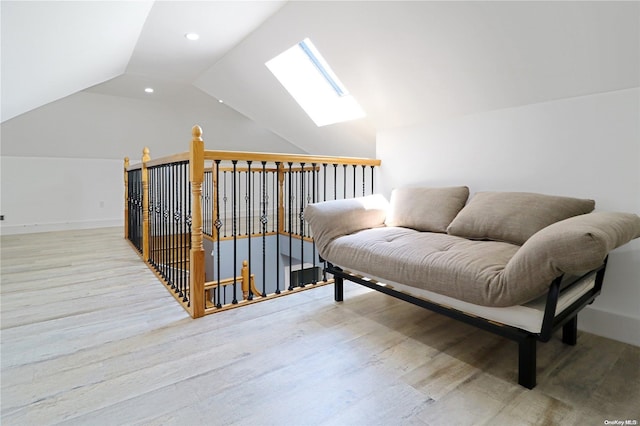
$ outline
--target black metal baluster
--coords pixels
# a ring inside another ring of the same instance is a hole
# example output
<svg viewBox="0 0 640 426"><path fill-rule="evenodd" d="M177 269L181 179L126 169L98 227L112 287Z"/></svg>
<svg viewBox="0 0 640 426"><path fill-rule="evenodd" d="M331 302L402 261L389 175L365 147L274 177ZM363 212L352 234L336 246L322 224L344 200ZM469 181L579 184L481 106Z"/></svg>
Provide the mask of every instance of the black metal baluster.
<svg viewBox="0 0 640 426"><path fill-rule="evenodd" d="M323 165L323 201L327 201L327 165L325 162ZM323 281L327 282L326 266L327 266L325 261L323 264Z"/></svg>
<svg viewBox="0 0 640 426"><path fill-rule="evenodd" d="M300 207L299 212L300 234L301 265L299 281L299 287L304 287L305 285L303 277L304 277L303 270L304 272L304 212L305 190L305 168L304 170L305 163L301 163L300 180Z"/></svg>
<svg viewBox="0 0 640 426"><path fill-rule="evenodd" d="M154 255L155 269L159 272L161 260L160 256L161 250L161 231L162 219L161 221L162 214L161 191L161 171L160 167L156 167L154 170L155 179L154 190L156 194L155 199L154 213L155 227L154 225L155 230L154 245L155 251Z"/></svg>
<svg viewBox="0 0 640 426"><path fill-rule="evenodd" d="M233 271L234 275L233 286L233 295L232 304L238 304L237 295L237 216L237 186L236 182L237 168L237 159L232 161L233 166L232 179L232 215L233 247Z"/></svg>
<svg viewBox="0 0 640 426"><path fill-rule="evenodd" d="M250 175L252 180L252 186L251 184L252 191L251 200L255 200L256 198L256 193L255 195L256 190L256 186L255 182L256 176L256 172L252 172ZM255 215L253 211L251 211L251 219L252 229L255 230L259 225L255 224L257 220L259 223L259 217ZM255 209L255 205L253 208Z"/></svg>
<svg viewBox="0 0 640 426"><path fill-rule="evenodd" d="M171 209L170 217L171 237L171 243L169 253L170 258L169 271L172 281L176 284L178 297L183 297L184 293L177 269L179 266L177 263L177 255L179 255L177 238L179 232L180 208L178 204L178 199L177 194L181 182L177 164L170 164L168 167L171 173L171 181L172 181L169 194Z"/></svg>
<svg viewBox="0 0 640 426"><path fill-rule="evenodd" d="M129 216L129 239L139 252L141 250L137 241L137 236L138 230L137 219L138 213L136 204L137 194L137 182L138 178L137 174L137 170L129 171L128 186L128 202L130 215Z"/></svg>
<svg viewBox="0 0 640 426"><path fill-rule="evenodd" d="M155 252L154 256L155 260L155 268L157 272L160 272L160 268L162 251L161 245L162 227L162 195L161 193L162 189L161 185L162 181L162 171L160 167L155 167L155 186L154 190L156 194L155 209L155 242Z"/></svg>
<svg viewBox="0 0 640 426"><path fill-rule="evenodd" d="M135 211L131 205L131 200L133 197L132 185L133 181L133 171L129 170L127 173L127 208L129 211L129 215L127 218L127 224L129 231L129 235L127 235L127 239L132 242L133 242L134 229L133 224L133 220L132 220L135 215Z"/></svg>
<svg viewBox="0 0 640 426"><path fill-rule="evenodd" d="M172 203L173 207L172 222L172 231L171 264L173 265L170 270L174 281L175 281L178 287L178 296L183 297L184 295L183 288L178 276L177 269L179 265L177 263L178 245L178 241L177 241L179 229L178 227L180 218L180 209L178 202L177 192L179 188L180 183L179 179L180 177L177 164L171 164L172 180L173 182L171 190Z"/></svg>
<svg viewBox="0 0 640 426"><path fill-rule="evenodd" d="M295 215L295 208L296 196L298 193L298 172L294 171L292 174L293 187L290 190L292 202L292 222L291 224L292 232L294 235L298 233L298 221L293 219Z"/></svg>
<svg viewBox="0 0 640 426"><path fill-rule="evenodd" d="M137 191L138 182L134 180L132 187L133 191L132 210L134 212L133 219L133 228L134 232L133 237L132 243L133 241L135 247L140 251L140 246L138 242L138 209L136 201L138 196Z"/></svg>
<svg viewBox="0 0 640 426"><path fill-rule="evenodd" d="M188 301L188 282L186 278L184 260L184 248L186 241L189 217L188 207L185 198L188 182L185 178L185 173L187 164L184 163L179 166L179 169L182 173L182 177L177 195L179 207L182 214L178 223L179 234L178 241L177 260L176 258L178 279L182 282L183 294L184 292L183 301L184 302ZM203 205L203 194L201 194L201 208Z"/></svg>
<svg viewBox="0 0 640 426"><path fill-rule="evenodd" d="M184 245L183 260L184 270L183 274L185 282L185 297L184 301L188 302L186 306L190 306L190 285L189 264L187 261L190 255L191 243L192 219L191 190L191 184L189 179L190 165L187 161L184 165L184 183L185 192L184 201L187 213L186 220L186 235L188 239Z"/></svg>
<svg viewBox="0 0 640 426"><path fill-rule="evenodd" d="M276 284L276 289L275 293L280 294L280 261L280 215L278 210L280 202L278 198L274 198L274 204L278 205L275 207L276 223ZM274 186L274 195L275 197L276 190L279 186L279 180L281 163L276 161L276 172Z"/></svg>
<svg viewBox="0 0 640 426"><path fill-rule="evenodd" d="M371 194L374 194L374 178L375 166L372 165L371 168Z"/></svg>
<svg viewBox="0 0 640 426"><path fill-rule="evenodd" d="M170 268L171 262L171 253L170 249L171 245L171 230L172 220L171 191L172 179L170 166L164 166L167 179L165 191L166 205L166 215L165 219L166 225L166 232L165 255L166 257L164 265L166 279L172 284L172 288L174 288L176 293L180 292L177 285L171 278L171 272Z"/></svg>
<svg viewBox="0 0 640 426"><path fill-rule="evenodd" d="M159 166L155 169L156 177L156 209L155 213L156 219L156 238L155 236L156 244L156 252L155 256L156 262L156 271L160 273L162 261L162 250L163 210L162 188L163 178L163 169Z"/></svg>
<svg viewBox="0 0 640 426"><path fill-rule="evenodd" d="M143 219L142 208L143 192L142 173L140 170L138 183L136 186L137 191L137 195L136 202L137 200L136 217L137 224L136 228L137 230L136 241L137 245L141 253L143 252L142 241L143 243L143 238L142 234L143 230Z"/></svg>
<svg viewBox="0 0 640 426"><path fill-rule="evenodd" d="M135 205L133 201L135 198L135 171L130 171L128 179L128 200L129 212L130 212L128 220L129 220L129 239L137 249L135 242L135 236L136 232L135 219L136 214Z"/></svg>
<svg viewBox="0 0 640 426"><path fill-rule="evenodd" d="M278 224L280 224L276 218L280 215L278 214L279 202L278 194L279 176L279 162L276 162L276 171L272 175L271 199L272 201L271 205L273 210L272 213L274 216L274 220L272 221L271 232L279 232Z"/></svg>
<svg viewBox="0 0 640 426"><path fill-rule="evenodd" d="M316 177L317 179L317 173L319 172L316 168L316 164L312 162L312 202L315 203L317 202L317 187L316 189L317 182ZM314 243L312 243L312 268L313 274L312 283L315 284L317 283L316 264L316 247Z"/></svg>
<svg viewBox="0 0 640 426"><path fill-rule="evenodd" d="M169 166L163 166L165 174L165 190L163 196L165 200L165 215L164 219L165 223L165 241L164 248L165 260L163 264L165 279L169 282L177 294L178 290L177 286L173 280L171 280L170 265L170 244L171 226L171 206L170 202L171 178Z"/></svg>
<svg viewBox="0 0 640 426"><path fill-rule="evenodd" d="M153 234L154 236L153 227L154 223L153 218L153 207L154 203L155 195L153 188L154 180L154 174L155 168L148 168L148 217L149 223L148 227L149 233L149 257L148 261L152 266L154 262L154 243Z"/></svg>
<svg viewBox="0 0 640 426"><path fill-rule="evenodd" d="M224 211L223 209L224 222L225 226L224 227L224 237L227 237L227 225L226 227L227 219L227 203L228 199L227 194L227 172L223 170L223 193Z"/></svg>
<svg viewBox="0 0 640 426"><path fill-rule="evenodd" d="M327 164L325 163L323 163L323 201L326 201L327 199Z"/></svg>
<svg viewBox="0 0 640 426"><path fill-rule="evenodd" d="M164 185L162 189L162 205L163 203L162 221L164 224L162 238L162 275L169 284L172 290L176 289L175 285L169 278L167 269L167 265L169 262L169 256L167 247L169 247L169 201L167 195L169 192L169 184L170 186L169 175L167 172L167 167L162 166L162 174L164 181Z"/></svg>
<svg viewBox="0 0 640 426"><path fill-rule="evenodd" d="M334 170L334 200L337 199L337 164L333 164Z"/></svg>
<svg viewBox="0 0 640 426"><path fill-rule="evenodd" d="M154 220L155 224L154 227L155 231L154 242L154 263L155 269L158 273L159 271L161 259L160 258L161 243L160 239L161 233L161 213L162 209L161 200L161 171L159 167L154 167L154 193L155 191Z"/></svg>
<svg viewBox="0 0 640 426"><path fill-rule="evenodd" d="M178 248L178 220L180 220L180 216L177 193L180 184L178 180L180 176L178 172L178 165L173 164L168 167L171 171L171 204L172 208L171 221L171 249L169 252L169 271L171 274L171 280L176 283L176 287L178 288L178 296L182 297L184 295L182 291L182 284L178 279L176 272L178 266L175 261L175 253Z"/></svg>
<svg viewBox="0 0 640 426"><path fill-rule="evenodd" d="M172 191L172 195L175 199L174 204L175 208L174 215L174 223L175 235L173 236L175 248L172 249L172 255L174 266L172 270L180 290L179 295L185 299L185 284L182 279L181 266L182 266L179 262L181 254L181 236L183 229L181 225L182 217L182 207L180 204L181 198L178 196L184 191L181 173L182 165L179 163L172 166L173 173L175 174L175 185Z"/></svg>
<svg viewBox="0 0 640 426"><path fill-rule="evenodd" d="M343 164L343 199L346 199L347 197L347 165L345 164Z"/></svg>
<svg viewBox="0 0 640 426"><path fill-rule="evenodd" d="M250 283L251 271L252 258L251 243L252 226L251 195L251 169L252 161L247 161L247 193L246 197L247 201L247 233L248 255L248 273L249 283L244 283L248 288L248 300L253 300L253 294Z"/></svg>
<svg viewBox="0 0 640 426"><path fill-rule="evenodd" d="M216 208L216 219L215 226L217 230L216 233L216 246L217 280L217 284L216 291L217 289L216 306L217 308L221 308L221 276L220 241L221 237L220 232L222 226L222 222L220 220L220 193L219 189L220 185L219 176L220 160L215 160L216 178L215 204Z"/></svg>
<svg viewBox="0 0 640 426"><path fill-rule="evenodd" d="M155 268L156 260L156 247L157 243L155 235L156 233L155 229L156 223L155 210L156 202L158 195L156 189L155 190L156 184L157 167L148 168L149 212L149 252L150 262Z"/></svg>
<svg viewBox="0 0 640 426"><path fill-rule="evenodd" d="M353 168L353 198L357 197L356 196L356 180L357 182L356 173L357 167L354 163L352 166Z"/></svg>
<svg viewBox="0 0 640 426"><path fill-rule="evenodd" d="M288 290L293 290L293 284L291 280L292 256L292 234L293 230L292 228L293 216L292 206L293 200L293 194L292 187L293 189L292 178L293 178L292 167L293 163L289 161L288 188L288 232L289 250L288 254L289 262L289 285Z"/></svg>
<svg viewBox="0 0 640 426"><path fill-rule="evenodd" d="M267 179L268 177L266 173L266 161L262 161L261 188L262 213L260 219L262 226L262 283L263 281L261 297L266 297L266 235L268 219L267 212ZM279 236L275 237L279 239Z"/></svg>
<svg viewBox="0 0 640 426"><path fill-rule="evenodd" d="M362 196L365 196L365 191L366 173L366 165L362 165Z"/></svg>
<svg viewBox="0 0 640 426"><path fill-rule="evenodd" d="M241 197L241 199L244 199L244 208L246 217L245 218L245 224L244 222L245 230L244 235L247 236L249 231L248 228L248 224L246 221L249 215L248 212L249 184L249 174L248 169L244 172L245 178L244 185L240 185L239 190L239 194L242 194L242 188L244 188L244 197ZM239 212L239 219L242 216Z"/></svg>
<svg viewBox="0 0 640 426"><path fill-rule="evenodd" d="M202 216L203 234L209 235L209 223L210 225L209 216L209 204L208 206L209 198L208 196L209 192L209 172L205 170L203 175L202 196L201 194L203 213L202 211Z"/></svg>

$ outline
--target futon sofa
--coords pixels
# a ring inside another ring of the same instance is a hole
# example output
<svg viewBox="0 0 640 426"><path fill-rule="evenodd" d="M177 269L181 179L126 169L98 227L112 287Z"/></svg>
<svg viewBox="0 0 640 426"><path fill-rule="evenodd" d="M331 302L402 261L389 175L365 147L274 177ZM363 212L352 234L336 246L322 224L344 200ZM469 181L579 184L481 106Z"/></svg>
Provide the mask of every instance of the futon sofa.
<svg viewBox="0 0 640 426"><path fill-rule="evenodd" d="M327 262L326 271L335 278L335 301L343 301L343 280L346 279L514 340L519 344L519 383L530 389L536 385L536 341L549 341L553 331L563 327L563 342L575 346L577 337L577 313L600 294L609 252L640 236L640 217L636 214L612 212L593 212L595 205L593 200L520 192L479 192L470 199L468 186L439 188L409 187L393 190L390 201L379 195L311 204L304 210L304 219L309 223L320 257Z"/></svg>

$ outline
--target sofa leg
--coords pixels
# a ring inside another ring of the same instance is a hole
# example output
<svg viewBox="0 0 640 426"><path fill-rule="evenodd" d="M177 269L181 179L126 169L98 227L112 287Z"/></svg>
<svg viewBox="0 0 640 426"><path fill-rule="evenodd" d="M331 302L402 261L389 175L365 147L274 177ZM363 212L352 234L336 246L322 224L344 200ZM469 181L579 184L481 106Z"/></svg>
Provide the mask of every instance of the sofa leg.
<svg viewBox="0 0 640 426"><path fill-rule="evenodd" d="M342 302L343 300L343 278L335 276L334 277L334 300L337 302Z"/></svg>
<svg viewBox="0 0 640 426"><path fill-rule="evenodd" d="M536 339L534 335L529 335L519 342L519 372L518 383L522 386L532 390L536 384Z"/></svg>
<svg viewBox="0 0 640 426"><path fill-rule="evenodd" d="M571 345L576 345L577 341L577 315L573 317L573 318L563 325L563 329L562 340L564 344Z"/></svg>

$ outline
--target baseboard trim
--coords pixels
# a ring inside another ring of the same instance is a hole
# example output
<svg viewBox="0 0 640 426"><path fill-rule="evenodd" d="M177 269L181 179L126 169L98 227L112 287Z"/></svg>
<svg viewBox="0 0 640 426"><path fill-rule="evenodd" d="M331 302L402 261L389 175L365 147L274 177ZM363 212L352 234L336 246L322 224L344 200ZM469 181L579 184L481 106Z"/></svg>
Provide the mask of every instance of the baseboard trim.
<svg viewBox="0 0 640 426"><path fill-rule="evenodd" d="M582 311L578 316L578 327L580 330L640 347L640 318L631 317L612 312L599 309L589 306Z"/></svg>
<svg viewBox="0 0 640 426"><path fill-rule="evenodd" d="M10 226L0 225L0 235L11 235L37 233L46 232L72 230L113 227L122 227L123 225L122 219L112 219L110 220L102 220L58 223L40 224L16 225Z"/></svg>

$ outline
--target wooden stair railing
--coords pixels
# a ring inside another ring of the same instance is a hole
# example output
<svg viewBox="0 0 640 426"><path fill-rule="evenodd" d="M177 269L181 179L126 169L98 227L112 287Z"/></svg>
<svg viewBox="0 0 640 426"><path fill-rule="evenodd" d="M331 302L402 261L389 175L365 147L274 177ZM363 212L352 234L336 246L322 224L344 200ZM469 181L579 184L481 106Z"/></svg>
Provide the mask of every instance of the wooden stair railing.
<svg viewBox="0 0 640 426"><path fill-rule="evenodd" d="M304 209L310 203L327 200L363 196L374 192L374 168L380 165L380 160L357 158L222 151L205 151L201 127L193 126L189 151L152 160L148 148L144 147L141 164L131 165L128 158L124 159L125 236L176 299L193 318L333 282L325 273L320 280L317 255L310 230L304 218ZM206 283L206 273L219 277L238 267L235 262L243 258L239 246L247 253L239 277ZM234 283L232 303L221 305L221 290ZM267 282L267 269L275 272L270 288ZM297 282L293 285L293 278L289 278L289 286L285 285L288 276L295 272ZM265 254L266 239L274 253ZM233 256L225 257L230 248Z"/></svg>

